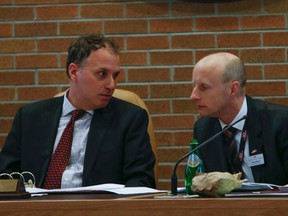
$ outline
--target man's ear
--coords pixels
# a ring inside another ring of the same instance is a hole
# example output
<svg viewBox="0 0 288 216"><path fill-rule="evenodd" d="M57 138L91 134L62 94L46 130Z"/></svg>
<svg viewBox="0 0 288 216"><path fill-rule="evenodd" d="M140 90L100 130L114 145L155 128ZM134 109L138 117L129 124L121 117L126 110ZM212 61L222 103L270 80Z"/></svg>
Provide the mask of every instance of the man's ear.
<svg viewBox="0 0 288 216"><path fill-rule="evenodd" d="M70 63L70 65L68 67L68 72L71 80L75 80L73 81L77 80L77 72L79 71L79 67L74 63Z"/></svg>
<svg viewBox="0 0 288 216"><path fill-rule="evenodd" d="M230 89L230 93L231 95L235 95L239 93L240 91L240 83L238 81L234 80L232 80L230 84L231 88Z"/></svg>

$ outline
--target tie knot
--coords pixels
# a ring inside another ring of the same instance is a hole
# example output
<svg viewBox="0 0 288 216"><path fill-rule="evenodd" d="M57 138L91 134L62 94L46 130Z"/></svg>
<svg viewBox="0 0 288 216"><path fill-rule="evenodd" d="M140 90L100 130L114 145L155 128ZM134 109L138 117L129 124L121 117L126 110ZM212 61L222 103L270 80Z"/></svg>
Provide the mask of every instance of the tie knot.
<svg viewBox="0 0 288 216"><path fill-rule="evenodd" d="M235 127L231 127L229 128L224 132L227 137L229 138L233 138L235 135L238 129L234 128Z"/></svg>
<svg viewBox="0 0 288 216"><path fill-rule="evenodd" d="M82 116L85 112L85 110L82 110L76 109L72 111L71 121L75 121Z"/></svg>

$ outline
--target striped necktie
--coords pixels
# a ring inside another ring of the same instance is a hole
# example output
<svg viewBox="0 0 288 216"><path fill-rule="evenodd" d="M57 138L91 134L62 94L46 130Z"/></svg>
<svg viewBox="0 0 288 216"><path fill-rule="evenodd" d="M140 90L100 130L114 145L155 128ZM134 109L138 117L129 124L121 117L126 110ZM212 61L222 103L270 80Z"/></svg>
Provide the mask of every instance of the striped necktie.
<svg viewBox="0 0 288 216"><path fill-rule="evenodd" d="M239 154L237 148L237 144L235 138L236 132L239 131L235 128L231 127L229 129L224 132L225 136L225 145L227 149L228 147L228 163L230 167L231 171L231 173L235 173L242 172L242 161L240 161L239 156Z"/></svg>

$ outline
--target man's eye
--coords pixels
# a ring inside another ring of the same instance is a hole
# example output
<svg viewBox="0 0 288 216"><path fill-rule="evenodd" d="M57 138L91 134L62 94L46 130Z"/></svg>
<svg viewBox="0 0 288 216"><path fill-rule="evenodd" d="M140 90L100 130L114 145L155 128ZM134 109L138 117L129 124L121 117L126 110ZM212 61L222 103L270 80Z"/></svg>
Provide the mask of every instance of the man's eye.
<svg viewBox="0 0 288 216"><path fill-rule="evenodd" d="M97 75L101 77L104 77L108 74L104 71L100 71L102 72L98 72Z"/></svg>
<svg viewBox="0 0 288 216"><path fill-rule="evenodd" d="M114 80L118 77L119 73L115 73L114 75L113 73L113 78Z"/></svg>
<svg viewBox="0 0 288 216"><path fill-rule="evenodd" d="M204 91L209 87L205 86L200 86L200 90L203 91Z"/></svg>

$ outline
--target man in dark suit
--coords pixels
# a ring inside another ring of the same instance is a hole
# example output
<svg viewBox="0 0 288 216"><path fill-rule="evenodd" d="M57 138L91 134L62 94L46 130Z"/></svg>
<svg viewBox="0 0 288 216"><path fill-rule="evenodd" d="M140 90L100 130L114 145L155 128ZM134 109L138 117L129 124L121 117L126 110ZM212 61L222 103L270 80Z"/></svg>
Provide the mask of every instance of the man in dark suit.
<svg viewBox="0 0 288 216"><path fill-rule="evenodd" d="M101 35L82 36L69 47L66 68L67 75L70 79L70 87L63 97L58 97L36 102L22 107L16 114L12 127L0 155L0 173L7 172L7 173L29 171L35 175L37 187L43 187L47 182L48 176L47 171L51 169L52 157L60 144L61 136L71 117L73 110L86 110L75 122L72 145L68 162L60 179L60 188L76 187L108 183L124 184L126 186L138 186L155 187L155 183L153 170L155 162L155 158L150 143L149 136L147 132L148 116L147 112L140 107L113 97L112 95L116 86L116 79L120 72L120 64L118 46L111 40Z"/></svg>
<svg viewBox="0 0 288 216"><path fill-rule="evenodd" d="M234 125L235 130L233 143L236 143L236 148L237 152L231 160L231 150L233 145L228 145L225 141L225 135L219 136L204 147L200 151L204 165L205 172L219 171L222 172L242 172L242 176L251 182L272 183L280 185L288 184L288 107L265 102L261 100L253 99L245 94L246 77L244 63L236 56L229 53L215 53L202 58L194 67L192 80L194 87L190 98L195 102L201 117L195 124L194 129L194 136L200 144L220 131L227 125L234 123L247 114L247 118ZM236 164L240 162L239 171L235 171Z"/></svg>

